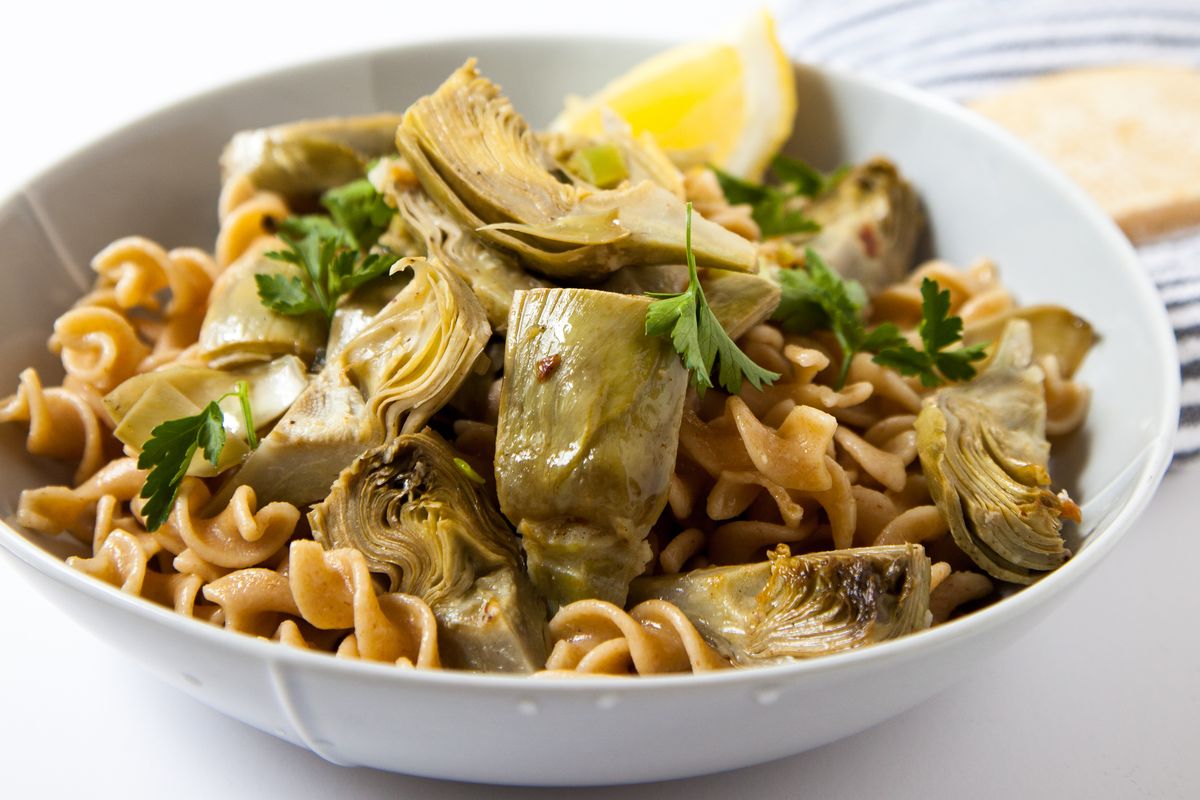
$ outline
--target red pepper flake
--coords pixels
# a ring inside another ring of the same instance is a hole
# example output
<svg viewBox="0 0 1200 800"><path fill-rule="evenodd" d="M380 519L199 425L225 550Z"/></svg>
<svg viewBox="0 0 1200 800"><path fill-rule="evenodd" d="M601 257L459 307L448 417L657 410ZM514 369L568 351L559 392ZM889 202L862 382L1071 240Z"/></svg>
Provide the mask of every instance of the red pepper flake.
<svg viewBox="0 0 1200 800"><path fill-rule="evenodd" d="M540 359L537 363L537 375L539 381L545 381L551 376L561 363L561 357L558 353Z"/></svg>
<svg viewBox="0 0 1200 800"><path fill-rule="evenodd" d="M879 251L879 241L875 230L870 223L864 223L858 233L864 249L868 257L873 258L878 257Z"/></svg>

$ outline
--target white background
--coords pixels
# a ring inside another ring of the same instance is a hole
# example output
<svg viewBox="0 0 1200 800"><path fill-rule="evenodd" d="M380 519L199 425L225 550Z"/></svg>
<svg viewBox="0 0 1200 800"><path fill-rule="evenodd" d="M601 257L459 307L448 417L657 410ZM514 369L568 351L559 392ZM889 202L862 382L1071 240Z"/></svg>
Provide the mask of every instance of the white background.
<svg viewBox="0 0 1200 800"><path fill-rule="evenodd" d="M1200 531L1195 512L1200 469L1170 475L1143 521L1056 614L999 658L923 706L850 739L786 760L719 776L619 790L624 798L785 797L1200 797ZM720 31L736 18L729 3L588 2L260 3L236 3L24 3L4 8L0 54L0 195L83 143L171 100L258 71L356 48L499 31L563 32L581 30L695 38ZM487 788L335 767L310 754L236 723L159 684L135 663L97 641L43 601L0 562L0 792L0 797L140 798L347 797L381 798L558 797L562 791ZM613 789L578 791L580 797L611 797Z"/></svg>

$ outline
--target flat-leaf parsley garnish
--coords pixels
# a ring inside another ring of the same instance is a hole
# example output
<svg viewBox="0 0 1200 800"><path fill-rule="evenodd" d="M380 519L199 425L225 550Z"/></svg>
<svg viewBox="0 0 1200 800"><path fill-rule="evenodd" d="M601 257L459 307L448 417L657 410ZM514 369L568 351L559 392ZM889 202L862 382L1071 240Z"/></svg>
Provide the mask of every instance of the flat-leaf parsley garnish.
<svg viewBox="0 0 1200 800"><path fill-rule="evenodd" d="M686 211L686 255L689 272L689 283L684 292L677 294L649 293L656 299L646 310L645 331L647 335L669 336L684 365L691 373L692 382L700 393L714 385L711 376L715 362L718 368L718 383L732 395L740 391L743 377L757 389L779 378L779 374L762 368L741 351L723 328L708 304L699 280L695 259L691 247L692 205L689 201Z"/></svg>

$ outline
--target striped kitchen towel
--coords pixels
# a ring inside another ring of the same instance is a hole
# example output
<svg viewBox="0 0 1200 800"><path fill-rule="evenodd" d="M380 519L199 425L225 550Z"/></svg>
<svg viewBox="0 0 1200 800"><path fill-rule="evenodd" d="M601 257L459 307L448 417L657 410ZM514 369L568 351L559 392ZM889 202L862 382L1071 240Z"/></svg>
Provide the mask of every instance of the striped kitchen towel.
<svg viewBox="0 0 1200 800"><path fill-rule="evenodd" d="M1062 69L1128 62L1163 62L1200 66L1200 0L859 0L796 0L778 4L779 33L790 53L799 60L822 63L859 73L905 82L961 102L990 94L1013 82ZM1175 444L1176 462L1200 457L1200 232L1140 246L1141 260L1158 287L1177 336L1183 381L1180 425Z"/></svg>

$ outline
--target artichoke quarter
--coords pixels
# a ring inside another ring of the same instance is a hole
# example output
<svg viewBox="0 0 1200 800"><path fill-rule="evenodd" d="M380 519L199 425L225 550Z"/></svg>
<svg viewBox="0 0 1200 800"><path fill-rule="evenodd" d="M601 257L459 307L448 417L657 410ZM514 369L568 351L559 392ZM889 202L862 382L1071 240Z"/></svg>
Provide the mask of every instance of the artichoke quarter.
<svg viewBox="0 0 1200 800"><path fill-rule="evenodd" d="M819 552L793 556L786 545L779 545L766 562L700 569L678 575L637 579L631 588L630 603L659 598L675 604L717 650L741 666L820 656L902 636L929 626L930 560L920 545L912 543Z"/></svg>
<svg viewBox="0 0 1200 800"><path fill-rule="evenodd" d="M482 309L467 285L436 261L413 260L414 275L401 291L327 361L324 367L212 503L221 504L238 485L251 485L262 504L281 499L300 506L320 501L342 469L367 450L398 435L419 430L447 402L473 368L491 333Z"/></svg>
<svg viewBox="0 0 1200 800"><path fill-rule="evenodd" d="M325 190L337 187L362 177L370 161L393 152L395 132L401 120L398 114L381 113L374 115L307 120L236 133L219 157L223 183L238 175L246 175L257 188L281 194L290 204L311 201Z"/></svg>
<svg viewBox="0 0 1200 800"><path fill-rule="evenodd" d="M424 246L428 256L439 260L468 284L485 310L492 329L499 333L505 332L514 291L541 287L549 285L526 272L508 256L487 245L472 232L465 229L439 206L420 187L396 193L395 198L400 215L408 229Z"/></svg>
<svg viewBox="0 0 1200 800"><path fill-rule="evenodd" d="M852 169L829 190L806 207L804 214L821 225L820 231L802 241L804 245L813 249L827 264L844 278L860 281L869 294L873 294L902 279L912 267L916 245L924 224L924 216L914 189L899 173L893 163L881 158L875 158Z"/></svg>
<svg viewBox="0 0 1200 800"><path fill-rule="evenodd" d="M946 519L955 542L977 565L999 580L1029 584L1070 557L1061 535L1062 517L1078 520L1079 508L1064 494L1052 493L1047 469L1050 447L1045 435L1046 408L1041 369L1032 364L1033 350L1030 322L1014 318L1009 322L986 370L969 383L942 388L929 399L916 420L918 451L931 496Z"/></svg>
<svg viewBox="0 0 1200 800"><path fill-rule="evenodd" d="M501 393L496 449L495 472L501 509L521 533L531 578L553 607L589 597L623 604L630 579L641 573L651 554L645 537L664 507L675 460L687 380L686 372L668 339L644 335L644 321L649 298L585 289L539 289L515 293L505 352L505 375Z"/></svg>
<svg viewBox="0 0 1200 800"><path fill-rule="evenodd" d="M313 536L327 548L354 547L363 553L372 571L386 575L391 590L419 596L429 604L439 622L439 647L445 664L458 668L490 671L531 672L541 667L546 657L546 609L525 574L517 539L486 490L461 466L449 444L427 428L419 433L402 435L363 454L340 474L326 499L309 513Z"/></svg>
<svg viewBox="0 0 1200 800"><path fill-rule="evenodd" d="M463 225L491 244L514 253L527 267L558 279L596 280L628 264L683 263L685 255L685 205L681 198L653 181L627 182L610 191L558 179L552 157L496 85L479 75L471 61L452 74L436 92L417 101L407 110L396 136L396 145L427 193ZM692 249L698 264L742 271L755 270L755 245L715 224L698 217L693 222Z"/></svg>

